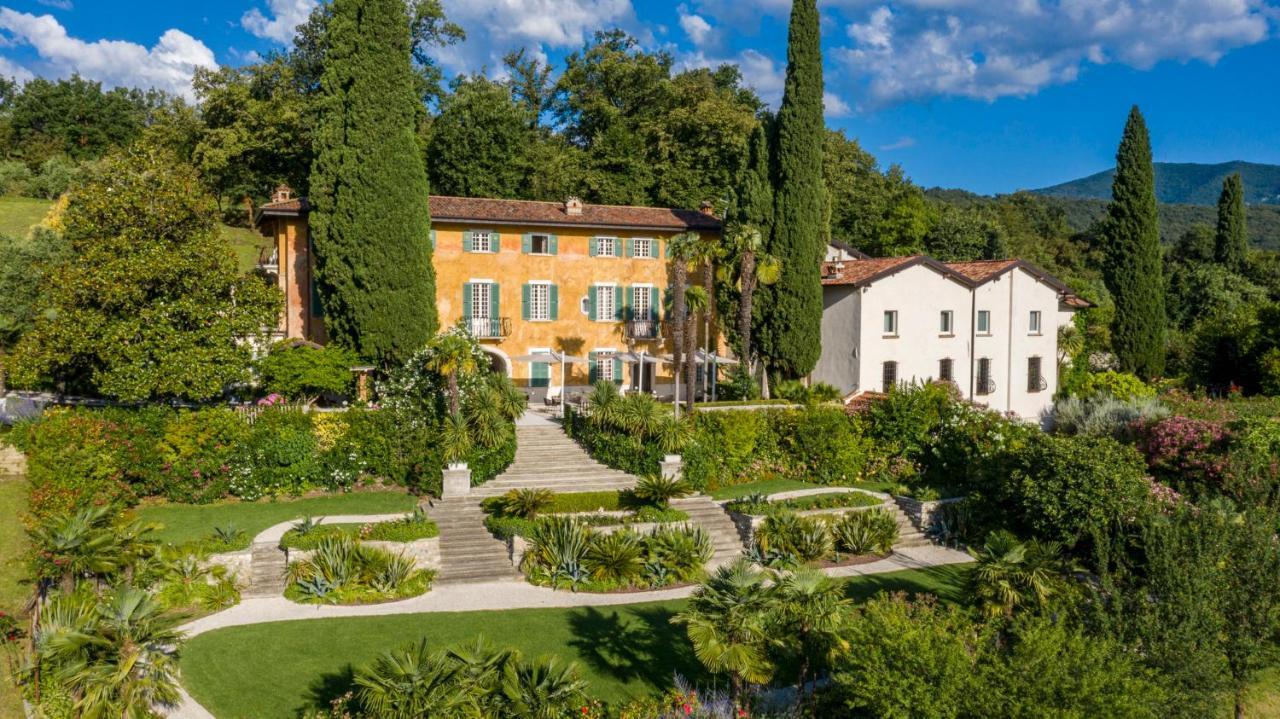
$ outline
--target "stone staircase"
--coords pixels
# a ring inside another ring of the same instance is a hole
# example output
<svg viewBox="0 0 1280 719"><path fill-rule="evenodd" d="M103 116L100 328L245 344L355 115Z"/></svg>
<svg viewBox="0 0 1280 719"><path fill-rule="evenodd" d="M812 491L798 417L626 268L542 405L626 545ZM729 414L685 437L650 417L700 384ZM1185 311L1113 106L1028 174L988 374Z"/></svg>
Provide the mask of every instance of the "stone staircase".
<svg viewBox="0 0 1280 719"><path fill-rule="evenodd" d="M471 497L481 498L500 495L514 488L543 488L557 493L568 492L616 491L634 487L636 478L623 472L606 467L593 459L557 426L517 426L517 448L514 460L504 473L484 484L471 490Z"/></svg>
<svg viewBox="0 0 1280 719"><path fill-rule="evenodd" d="M889 501L883 505L883 509L893 515L898 524L899 530L898 541L894 544L895 548L907 548L931 545L932 541L922 532L921 532L895 502Z"/></svg>
<svg viewBox="0 0 1280 719"><path fill-rule="evenodd" d="M519 574L512 565L506 543L493 537L484 526L484 515L476 498L464 498L436 501L428 509L428 515L440 528L441 567L435 584L448 584L469 583L519 578Z"/></svg>
<svg viewBox="0 0 1280 719"><path fill-rule="evenodd" d="M708 565L709 571L732 561L743 554L744 547L743 540L736 526L722 506L714 502L708 497L702 495L671 501L671 506L688 514L691 522L707 533L714 547L714 554Z"/></svg>
<svg viewBox="0 0 1280 719"><path fill-rule="evenodd" d="M248 588L241 594L245 597L277 597L283 594L286 587L287 555L275 542L261 542L252 544L250 548L252 560Z"/></svg>

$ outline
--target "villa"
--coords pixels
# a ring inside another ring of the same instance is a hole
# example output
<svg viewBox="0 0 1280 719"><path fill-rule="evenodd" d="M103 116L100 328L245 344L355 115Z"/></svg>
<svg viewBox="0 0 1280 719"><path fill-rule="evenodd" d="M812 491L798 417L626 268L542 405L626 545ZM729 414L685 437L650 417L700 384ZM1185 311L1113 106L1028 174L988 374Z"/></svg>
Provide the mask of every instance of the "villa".
<svg viewBox="0 0 1280 719"><path fill-rule="evenodd" d="M492 367L538 393L584 390L598 380L612 380L625 388L670 393L672 382L669 365L633 358L669 355L672 347L662 331L661 310L668 279L667 240L690 230L713 240L722 227L707 203L699 210L585 204L574 197L562 203L434 196L430 198L432 244L439 318L442 328L463 323L492 359ZM313 282L313 257L307 222L308 203L283 186L255 215L258 230L274 240L274 248L263 269L274 274L287 302L278 330L281 337L326 341L323 313ZM581 357L588 362L568 365L563 388L558 366L514 359L551 351Z"/></svg>
<svg viewBox="0 0 1280 719"><path fill-rule="evenodd" d="M1059 280L1027 262L1015 259L945 263L923 255L871 259L832 249L822 267L823 298L822 353L811 379L834 385L844 393L881 392L905 382L952 381L967 400L1036 421L1052 406L1058 378L1057 357L1058 329L1071 323L1075 311L1092 306Z"/></svg>

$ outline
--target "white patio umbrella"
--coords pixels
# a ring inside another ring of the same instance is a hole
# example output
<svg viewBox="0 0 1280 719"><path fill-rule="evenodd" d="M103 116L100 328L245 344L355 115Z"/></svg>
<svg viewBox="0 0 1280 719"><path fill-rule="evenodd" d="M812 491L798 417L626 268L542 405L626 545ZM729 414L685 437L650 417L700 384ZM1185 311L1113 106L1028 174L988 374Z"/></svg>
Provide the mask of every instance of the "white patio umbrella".
<svg viewBox="0 0 1280 719"><path fill-rule="evenodd" d="M641 374L640 391L643 391L643 381L645 376L644 365L649 364L669 363L671 361L655 355L649 354L642 350L638 352L631 351L616 353L612 357L628 364L637 364L641 365Z"/></svg>
<svg viewBox="0 0 1280 719"><path fill-rule="evenodd" d="M589 359L553 351L546 352L536 352L512 358L513 361L526 362L539 362L551 364L559 364L561 368L561 388L562 396L559 405L559 416L564 417L564 399L563 394L566 383L566 369L568 364L575 363L586 363Z"/></svg>
<svg viewBox="0 0 1280 719"><path fill-rule="evenodd" d="M710 363L712 368L711 372L708 376L710 380L712 400L714 402L717 396L718 376L718 366L721 364L732 365L737 365L741 363L737 360L729 358L720 357L715 353L709 353L700 349L696 351L697 361L702 364Z"/></svg>

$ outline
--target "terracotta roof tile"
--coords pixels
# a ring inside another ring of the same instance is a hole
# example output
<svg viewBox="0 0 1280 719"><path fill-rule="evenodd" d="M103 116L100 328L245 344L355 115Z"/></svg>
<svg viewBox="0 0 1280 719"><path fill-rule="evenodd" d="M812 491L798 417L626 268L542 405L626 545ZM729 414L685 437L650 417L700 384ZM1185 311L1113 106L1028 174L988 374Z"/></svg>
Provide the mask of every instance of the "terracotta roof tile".
<svg viewBox="0 0 1280 719"><path fill-rule="evenodd" d="M610 227L631 227L673 230L720 230L720 220L699 210L583 204L581 215L568 215L562 202L530 201L432 196L429 201L433 220L458 220L500 223Z"/></svg>
<svg viewBox="0 0 1280 719"><path fill-rule="evenodd" d="M879 277L896 271L921 260L922 256L917 255L902 257L874 258L826 262L822 263L822 285L856 285L868 282Z"/></svg>
<svg viewBox="0 0 1280 719"><path fill-rule="evenodd" d="M981 284L998 275L1010 268L1019 264L1019 259L1000 259L998 260L986 260L946 263L947 266L966 278L975 283Z"/></svg>
<svg viewBox="0 0 1280 719"><path fill-rule="evenodd" d="M292 198L282 201L265 203L259 207L259 212L298 212L309 208L305 198Z"/></svg>

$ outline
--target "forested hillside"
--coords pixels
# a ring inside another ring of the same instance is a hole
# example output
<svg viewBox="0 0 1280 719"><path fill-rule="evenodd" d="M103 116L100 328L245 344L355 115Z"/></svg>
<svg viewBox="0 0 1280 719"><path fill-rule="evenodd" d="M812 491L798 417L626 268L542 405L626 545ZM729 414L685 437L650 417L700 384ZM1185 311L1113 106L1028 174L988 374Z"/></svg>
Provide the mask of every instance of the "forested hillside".
<svg viewBox="0 0 1280 719"><path fill-rule="evenodd" d="M1157 198L1161 203L1203 205L1207 206L1216 204L1224 178L1238 172L1242 177L1246 191L1245 200L1247 204L1280 204L1280 166L1237 161L1216 164L1180 163L1154 163ZM1089 176L1034 191L1038 194L1060 197L1105 200L1110 198L1113 170L1109 169Z"/></svg>

